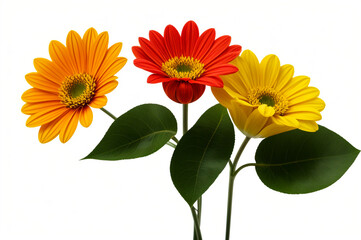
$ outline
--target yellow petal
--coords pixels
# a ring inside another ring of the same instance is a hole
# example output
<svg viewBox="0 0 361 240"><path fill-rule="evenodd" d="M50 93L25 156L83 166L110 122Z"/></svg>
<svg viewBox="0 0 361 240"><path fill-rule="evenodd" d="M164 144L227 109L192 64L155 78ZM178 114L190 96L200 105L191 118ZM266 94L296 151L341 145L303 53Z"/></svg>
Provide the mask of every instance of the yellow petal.
<svg viewBox="0 0 361 240"><path fill-rule="evenodd" d="M258 86L260 85L262 81L261 82L260 66L259 62L256 56L253 52L249 50L245 50L241 55L241 61L239 62L242 67L242 71L239 67L239 71L245 78L243 79L248 89L252 87ZM248 73L245 75L243 75L243 72ZM237 66L238 68L238 63Z"/></svg>
<svg viewBox="0 0 361 240"><path fill-rule="evenodd" d="M289 116L273 116L272 119L273 122L279 125L287 126L295 128L298 128L299 124L298 120Z"/></svg>
<svg viewBox="0 0 361 240"><path fill-rule="evenodd" d="M107 97L103 95L104 96L94 97L92 100L89 105L90 106L94 108L101 108L105 106L107 102Z"/></svg>
<svg viewBox="0 0 361 240"><path fill-rule="evenodd" d="M258 135L258 137L260 137L264 138L272 136L278 134L295 129L295 128L290 127L283 125L279 125L275 123L271 123L263 129L262 130Z"/></svg>
<svg viewBox="0 0 361 240"><path fill-rule="evenodd" d="M284 95L285 97L289 97L298 92L302 90L307 88L309 84L310 80L310 78L306 76L299 76L295 77L285 85L283 89L281 89L280 93Z"/></svg>
<svg viewBox="0 0 361 240"><path fill-rule="evenodd" d="M244 130L246 135L249 137L256 137L259 133L265 126L269 118L265 117L261 115L258 109L254 109L250 115L249 115L245 124Z"/></svg>
<svg viewBox="0 0 361 240"><path fill-rule="evenodd" d="M85 127L89 127L91 125L93 118L93 113L90 107L88 106L84 106L86 107L83 107L80 113L80 117L79 118L81 125Z"/></svg>
<svg viewBox="0 0 361 240"><path fill-rule="evenodd" d="M320 93L320 92L317 88L313 87L308 87L304 89L292 95L293 96L288 97L288 101L289 101L291 105L291 103L298 98L297 102L298 101L301 102L313 99L318 97Z"/></svg>
<svg viewBox="0 0 361 240"><path fill-rule="evenodd" d="M30 73L26 75L25 74L25 78L30 85L35 88L46 91L51 92L58 93L60 86L59 84L49 80L44 77L38 73Z"/></svg>
<svg viewBox="0 0 361 240"><path fill-rule="evenodd" d="M308 107L313 108L320 112L325 108L325 103L322 99L318 98L316 98L304 101L303 102L301 98L297 98L289 102L290 108L292 108L295 106L299 106L299 105Z"/></svg>
<svg viewBox="0 0 361 240"><path fill-rule="evenodd" d="M314 121L299 120L300 126L299 124L299 129L305 131L310 132L314 132L318 130L319 128L316 122Z"/></svg>
<svg viewBox="0 0 361 240"><path fill-rule="evenodd" d="M211 90L214 96L220 104L227 108L230 108L231 106L231 102L233 99L233 97L232 97L222 88L211 87Z"/></svg>
<svg viewBox="0 0 361 240"><path fill-rule="evenodd" d="M294 67L291 65L287 64L282 66L281 65L280 69L276 82L275 81L274 86L272 86L276 91L280 91L292 78L294 74Z"/></svg>
<svg viewBox="0 0 361 240"><path fill-rule="evenodd" d="M260 68L262 75L260 79L261 79L261 86L273 86L273 85L277 79L280 69L280 63L279 58L275 55L272 54L267 56L261 61L260 66Z"/></svg>
<svg viewBox="0 0 361 240"><path fill-rule="evenodd" d="M322 119L322 118L321 114L317 111L312 111L314 112L309 111L307 112L299 112L289 113L287 112L286 116L289 117L291 117L295 119L304 120L308 120L317 121Z"/></svg>
<svg viewBox="0 0 361 240"><path fill-rule="evenodd" d="M72 111L74 112L69 112L63 119L61 128L59 136L60 140L62 143L66 143L72 136L77 128L79 116L79 111Z"/></svg>
<svg viewBox="0 0 361 240"><path fill-rule="evenodd" d="M259 106L258 109L262 116L266 117L270 117L274 115L275 113L275 109L272 107L267 105L267 104L263 104Z"/></svg>
<svg viewBox="0 0 361 240"><path fill-rule="evenodd" d="M241 132L245 133L245 124L249 115L252 113L253 109L253 107L248 107L240 104L239 102L235 101L231 101L231 104L229 108L228 109L234 123Z"/></svg>

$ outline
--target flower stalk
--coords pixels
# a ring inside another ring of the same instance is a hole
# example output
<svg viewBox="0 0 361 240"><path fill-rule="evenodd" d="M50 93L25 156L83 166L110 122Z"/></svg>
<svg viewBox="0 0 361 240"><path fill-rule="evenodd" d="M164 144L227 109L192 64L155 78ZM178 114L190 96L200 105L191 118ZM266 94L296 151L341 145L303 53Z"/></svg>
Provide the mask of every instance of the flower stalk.
<svg viewBox="0 0 361 240"><path fill-rule="evenodd" d="M249 137L246 137L243 142L238 151L233 162L234 163L230 162L229 187L228 191L228 195L227 212L226 235L225 239L228 240L230 239L231 215L232 213L233 190L234 186L234 182L236 175L242 167L241 167L237 171L237 165L241 155L243 152L250 139Z"/></svg>
<svg viewBox="0 0 361 240"><path fill-rule="evenodd" d="M114 115L104 108L100 108L100 110L101 110L109 116L115 120L117 119Z"/></svg>

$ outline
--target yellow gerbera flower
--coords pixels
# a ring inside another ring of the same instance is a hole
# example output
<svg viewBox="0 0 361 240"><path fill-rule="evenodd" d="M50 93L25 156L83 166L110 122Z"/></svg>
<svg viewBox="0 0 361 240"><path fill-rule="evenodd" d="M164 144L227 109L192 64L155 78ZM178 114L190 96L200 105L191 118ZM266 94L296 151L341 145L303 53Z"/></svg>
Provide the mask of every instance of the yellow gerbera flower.
<svg viewBox="0 0 361 240"><path fill-rule="evenodd" d="M212 87L212 91L217 100L228 109L235 124L247 137L267 137L294 129L300 129L304 131L313 132L318 131L318 126L315 121L321 120L321 116L320 112L324 109L325 105L324 101L318 98L320 91L314 87L309 87L310 78L306 76L301 76L293 77L294 71L293 66L288 64L281 66L278 57L274 55L268 55L260 63L254 53L247 49L243 54L230 63L238 67L239 71L230 75L226 75L221 77L224 83L224 88L216 88Z"/></svg>
<svg viewBox="0 0 361 240"><path fill-rule="evenodd" d="M42 58L38 58L34 59L34 65L37 72L30 73L25 76L28 83L33 87L22 94L22 100L27 103L22 107L22 112L31 116L27 119L26 126L31 127L36 127L41 126L39 132L39 142L45 143L50 141L59 135L60 141L64 143L68 141L75 131L79 121L84 127L88 127L92 123L93 115L91 108L101 108L106 105L107 99L105 95L115 89L118 84L116 74L125 64L127 59L122 57L118 57L122 47L122 43L116 43L108 49L108 45L109 37L107 32L98 34L95 29L91 28L87 30L82 39L76 31L70 31L66 40L66 46L57 41L51 41L49 47L49 51L52 61Z"/></svg>

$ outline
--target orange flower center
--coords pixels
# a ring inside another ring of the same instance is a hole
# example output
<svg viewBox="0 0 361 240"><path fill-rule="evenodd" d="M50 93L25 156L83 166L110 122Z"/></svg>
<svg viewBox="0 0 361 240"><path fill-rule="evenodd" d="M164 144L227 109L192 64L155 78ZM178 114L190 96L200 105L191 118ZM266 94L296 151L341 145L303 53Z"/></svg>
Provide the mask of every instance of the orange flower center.
<svg viewBox="0 0 361 240"><path fill-rule="evenodd" d="M288 101L281 95L272 88L268 87L263 87L259 88L256 88L251 90L249 93L248 97L249 103L255 106L259 106L260 105L265 104L274 108L276 113L283 115L288 109Z"/></svg>
<svg viewBox="0 0 361 240"><path fill-rule="evenodd" d="M205 70L204 68L204 64L199 62L200 61L191 57L185 57L181 56L183 57L175 57L163 63L162 64L162 71L166 73L169 77L173 78L186 79L192 79L194 80L200 77Z"/></svg>
<svg viewBox="0 0 361 240"><path fill-rule="evenodd" d="M63 82L59 90L59 94L61 101L66 107L71 108L77 108L82 107L88 104L92 99L95 93L95 89L96 85L95 80L92 76L86 73L81 74L77 74L72 76L67 77Z"/></svg>

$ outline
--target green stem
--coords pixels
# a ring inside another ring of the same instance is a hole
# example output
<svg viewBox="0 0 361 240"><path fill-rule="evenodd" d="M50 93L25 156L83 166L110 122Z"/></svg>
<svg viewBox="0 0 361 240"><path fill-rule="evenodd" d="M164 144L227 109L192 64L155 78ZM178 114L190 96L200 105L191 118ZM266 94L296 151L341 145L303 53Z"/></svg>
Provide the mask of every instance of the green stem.
<svg viewBox="0 0 361 240"><path fill-rule="evenodd" d="M173 135L172 140L174 140L174 142L178 144L179 140L174 136Z"/></svg>
<svg viewBox="0 0 361 240"><path fill-rule="evenodd" d="M199 198L197 202L197 206L198 220L200 226L201 223L201 218L202 204L202 196L200 197Z"/></svg>
<svg viewBox="0 0 361 240"><path fill-rule="evenodd" d="M232 211L233 191L235 178L238 170L242 169L244 165L238 169L236 172L237 165L241 155L250 139L249 137L246 137L243 142L238 151L233 162L234 163L230 163L229 185L228 194L227 213L226 235L225 240L229 240L230 236L231 217Z"/></svg>
<svg viewBox="0 0 361 240"><path fill-rule="evenodd" d="M183 136L188 130L188 104L183 104Z"/></svg>
<svg viewBox="0 0 361 240"><path fill-rule="evenodd" d="M100 110L101 110L109 116L115 120L118 119L116 117L104 108L100 108Z"/></svg>
<svg viewBox="0 0 361 240"><path fill-rule="evenodd" d="M200 227L197 214L194 207L193 206L189 208L191 208L192 215L194 220L194 229L196 237L197 240L202 240L202 236L201 234Z"/></svg>
<svg viewBox="0 0 361 240"><path fill-rule="evenodd" d="M175 144L171 142L167 142L166 144L174 148L176 148L176 145Z"/></svg>

